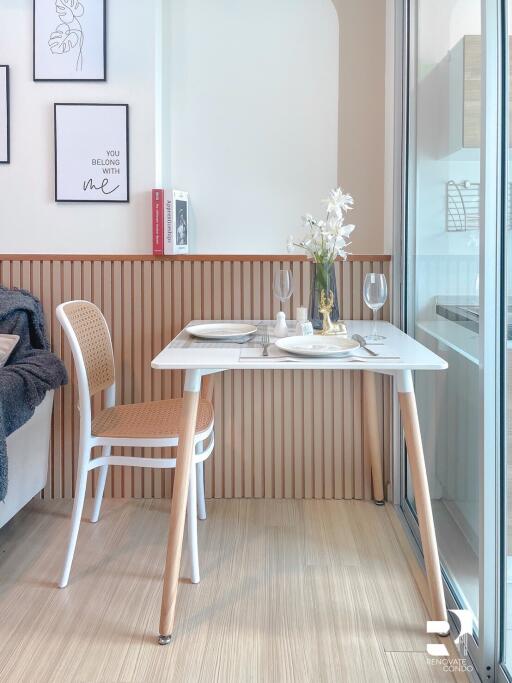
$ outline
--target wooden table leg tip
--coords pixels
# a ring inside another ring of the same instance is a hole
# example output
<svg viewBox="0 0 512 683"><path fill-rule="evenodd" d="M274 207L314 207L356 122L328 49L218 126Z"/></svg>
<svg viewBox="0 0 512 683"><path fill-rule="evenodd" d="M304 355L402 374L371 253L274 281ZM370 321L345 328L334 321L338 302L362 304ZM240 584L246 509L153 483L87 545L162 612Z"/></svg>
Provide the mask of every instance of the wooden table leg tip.
<svg viewBox="0 0 512 683"><path fill-rule="evenodd" d="M385 505L385 501L383 500L375 500L375 505L379 506L383 506Z"/></svg>
<svg viewBox="0 0 512 683"><path fill-rule="evenodd" d="M159 635L158 642L161 645L166 645L170 643L172 635Z"/></svg>

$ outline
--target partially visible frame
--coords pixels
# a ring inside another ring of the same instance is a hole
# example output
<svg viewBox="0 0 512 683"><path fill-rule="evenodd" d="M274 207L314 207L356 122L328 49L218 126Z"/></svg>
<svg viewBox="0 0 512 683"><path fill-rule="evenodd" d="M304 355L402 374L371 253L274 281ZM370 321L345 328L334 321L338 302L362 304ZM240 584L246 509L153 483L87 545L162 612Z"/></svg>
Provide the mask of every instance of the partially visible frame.
<svg viewBox="0 0 512 683"><path fill-rule="evenodd" d="M33 0L33 81L106 81L107 58L106 11L106 0Z"/></svg>
<svg viewBox="0 0 512 683"><path fill-rule="evenodd" d="M0 163L5 164L10 163L10 96L9 73L9 65L0 65Z"/></svg>

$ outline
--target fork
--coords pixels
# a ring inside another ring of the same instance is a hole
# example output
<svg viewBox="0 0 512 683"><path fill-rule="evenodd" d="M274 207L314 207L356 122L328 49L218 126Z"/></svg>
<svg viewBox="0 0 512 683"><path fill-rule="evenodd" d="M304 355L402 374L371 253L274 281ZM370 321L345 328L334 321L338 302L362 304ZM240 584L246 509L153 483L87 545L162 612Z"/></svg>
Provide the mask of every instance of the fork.
<svg viewBox="0 0 512 683"><path fill-rule="evenodd" d="M262 333L261 338L261 342L263 349L262 356L264 357L268 357L268 348L270 345L270 338L269 334L268 329L266 326L264 330Z"/></svg>

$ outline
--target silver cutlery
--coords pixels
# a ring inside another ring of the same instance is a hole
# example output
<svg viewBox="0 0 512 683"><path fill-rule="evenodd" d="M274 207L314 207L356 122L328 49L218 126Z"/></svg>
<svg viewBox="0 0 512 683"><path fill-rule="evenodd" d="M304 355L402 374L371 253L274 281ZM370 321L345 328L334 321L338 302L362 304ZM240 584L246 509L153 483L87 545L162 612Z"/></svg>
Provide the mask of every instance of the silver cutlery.
<svg viewBox="0 0 512 683"><path fill-rule="evenodd" d="M367 343L364 337L358 334L352 334L352 339L358 342L363 349L368 352L371 356L377 357L380 355L368 347Z"/></svg>
<svg viewBox="0 0 512 683"><path fill-rule="evenodd" d="M262 355L263 357L267 357L269 356L268 349L270 345L270 338L268 330L268 328L265 328L261 336L261 341L263 350Z"/></svg>

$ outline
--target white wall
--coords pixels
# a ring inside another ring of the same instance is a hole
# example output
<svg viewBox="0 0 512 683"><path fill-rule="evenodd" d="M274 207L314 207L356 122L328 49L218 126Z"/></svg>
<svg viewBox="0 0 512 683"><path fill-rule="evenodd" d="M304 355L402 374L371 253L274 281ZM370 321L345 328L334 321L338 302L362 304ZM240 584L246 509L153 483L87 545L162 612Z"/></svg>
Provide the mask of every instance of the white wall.
<svg viewBox="0 0 512 683"><path fill-rule="evenodd" d="M301 234L300 216L309 212L317 215L321 208L321 201L337 183L338 143L338 74L339 48L337 16L331 0L239 0L235 3L231 0L171 0L168 24L170 31L164 43L164 53L171 63L163 86L170 88L170 150L164 169L166 180L176 187L189 190L191 196L193 249L200 253L284 253L289 233Z"/></svg>
<svg viewBox="0 0 512 683"><path fill-rule="evenodd" d="M0 63L11 64L11 165L0 165L0 251L6 253L30 252L35 253L142 253L151 251L150 218L150 191L155 182L155 9L152 3L133 0L107 0L108 59L106 83L38 83L32 81L32 2L28 0L2 0L0 7ZM53 102L95 102L128 103L130 107L130 151L131 199L129 204L55 204L54 199Z"/></svg>
<svg viewBox="0 0 512 683"><path fill-rule="evenodd" d="M106 83L33 83L32 78L32 4L30 0L2 0L0 7L0 63L11 64L12 164L0 166L0 251L42 253L150 253L150 189L164 180L191 190L193 219L198 221L196 251L283 252L287 234L296 231L301 213L320 211L320 201L338 181L356 197L354 252L379 253L383 250L385 0L282 0L278 2L182 0L108 0L108 79ZM54 204L53 102L118 102L130 104L131 200L128 205ZM173 60L162 67L159 45L161 34ZM177 12L175 23L166 23L168 12ZM161 78L172 87L161 90ZM181 95L177 101L168 100L173 93ZM331 3L339 13L340 27ZM204 165L204 151L211 161Z"/></svg>
<svg viewBox="0 0 512 683"><path fill-rule="evenodd" d="M386 89L393 89L393 81L386 82L386 56L393 58L393 54L386 55L386 0L332 0L338 12L340 28L340 102L338 178L340 184L354 196L355 208L350 217L356 228L352 236L352 252L357 253L382 253L384 246L384 214Z"/></svg>

